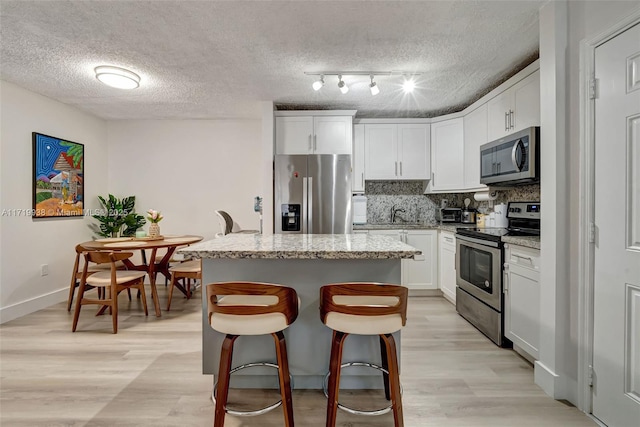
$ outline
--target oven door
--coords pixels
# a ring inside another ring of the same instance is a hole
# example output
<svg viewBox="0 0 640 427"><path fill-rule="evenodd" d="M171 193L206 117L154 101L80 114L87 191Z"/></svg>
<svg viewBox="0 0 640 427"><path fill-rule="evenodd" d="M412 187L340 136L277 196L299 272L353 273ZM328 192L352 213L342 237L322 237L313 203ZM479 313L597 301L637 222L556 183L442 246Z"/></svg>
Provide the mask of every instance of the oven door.
<svg viewBox="0 0 640 427"><path fill-rule="evenodd" d="M456 283L460 288L496 310L500 313L502 306L502 264L503 260L502 249L498 243L466 236L456 235Z"/></svg>

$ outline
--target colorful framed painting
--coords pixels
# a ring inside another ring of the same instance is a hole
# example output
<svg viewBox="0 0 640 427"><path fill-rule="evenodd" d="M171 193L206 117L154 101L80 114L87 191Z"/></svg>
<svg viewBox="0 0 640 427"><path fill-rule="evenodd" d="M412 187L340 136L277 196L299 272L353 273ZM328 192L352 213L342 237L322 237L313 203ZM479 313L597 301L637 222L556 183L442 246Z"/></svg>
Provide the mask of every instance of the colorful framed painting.
<svg viewBox="0 0 640 427"><path fill-rule="evenodd" d="M42 134L33 131L33 213L33 218L70 217L83 217L84 189L84 145L74 142Z"/></svg>

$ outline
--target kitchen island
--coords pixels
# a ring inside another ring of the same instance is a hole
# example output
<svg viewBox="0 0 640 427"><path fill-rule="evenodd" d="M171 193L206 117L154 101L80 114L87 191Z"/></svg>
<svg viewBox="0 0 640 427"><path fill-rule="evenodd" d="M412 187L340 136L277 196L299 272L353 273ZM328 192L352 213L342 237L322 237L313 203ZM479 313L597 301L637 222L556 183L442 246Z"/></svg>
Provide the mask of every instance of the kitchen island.
<svg viewBox="0 0 640 427"><path fill-rule="evenodd" d="M254 281L280 284L293 287L301 298L298 318L285 332L290 368L295 388L320 389L329 367L331 330L321 323L319 311L319 290L321 286L332 283L365 281L398 284L401 280L401 259L409 259L421 253L416 249L388 236L351 234L345 235L309 235L297 234L257 235L230 234L220 238L199 243L178 251L189 258L201 258L203 269L203 287L212 282L233 281ZM275 351L272 336L239 337L234 348L233 366L260 361L275 361ZM220 349L224 336L208 326L206 292L202 289L202 301L203 373L216 376L218 368ZM343 361L365 361L380 364L379 339L368 336L350 336L345 345ZM261 367L242 370L232 376L233 387L256 388L277 388L277 376L273 369ZM344 371L341 377L341 388L378 388L383 387L379 371L353 368ZM393 335L400 347L400 332Z"/></svg>

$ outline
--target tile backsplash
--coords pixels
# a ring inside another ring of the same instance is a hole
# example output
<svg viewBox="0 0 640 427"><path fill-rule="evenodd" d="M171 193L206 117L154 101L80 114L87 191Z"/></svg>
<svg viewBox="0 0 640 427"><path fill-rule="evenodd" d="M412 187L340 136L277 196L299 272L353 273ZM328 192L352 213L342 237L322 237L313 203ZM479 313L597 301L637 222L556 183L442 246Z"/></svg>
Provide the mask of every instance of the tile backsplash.
<svg viewBox="0 0 640 427"><path fill-rule="evenodd" d="M460 193L424 194L425 181L366 181L365 186L365 194L367 198L367 221L372 224L389 223L391 219L391 211L393 207L403 209L395 215L403 222L419 222L429 224L436 224L436 211L440 206L442 199L448 199L448 207L464 207L465 197L471 200L470 206L482 213L486 213L492 210L492 205L512 201L540 201L540 184L535 184L515 187L504 190L497 190L497 199L492 202L476 202L473 197L474 193Z"/></svg>

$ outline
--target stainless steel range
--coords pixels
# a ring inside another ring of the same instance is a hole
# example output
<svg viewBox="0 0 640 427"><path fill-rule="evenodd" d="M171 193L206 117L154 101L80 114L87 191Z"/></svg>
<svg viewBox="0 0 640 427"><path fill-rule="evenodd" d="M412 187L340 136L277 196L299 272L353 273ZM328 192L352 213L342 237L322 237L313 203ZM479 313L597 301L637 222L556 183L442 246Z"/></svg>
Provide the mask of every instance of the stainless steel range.
<svg viewBox="0 0 640 427"><path fill-rule="evenodd" d="M504 307L502 282L504 258L502 236L540 236L540 202L510 202L507 210L508 228L458 228L456 235L456 309L460 314L499 346L510 347L512 343L503 335L503 315Z"/></svg>

